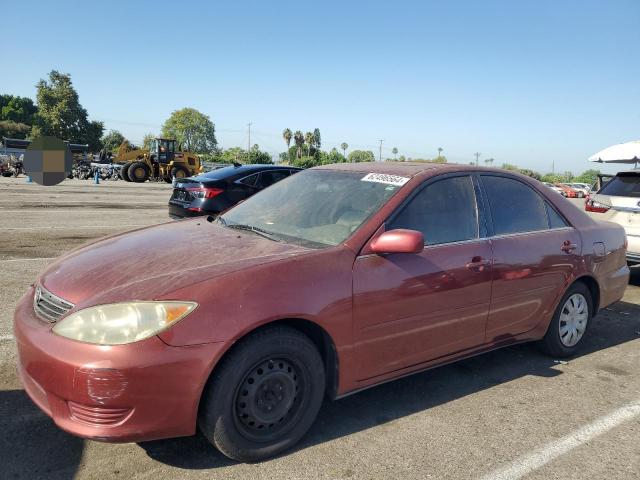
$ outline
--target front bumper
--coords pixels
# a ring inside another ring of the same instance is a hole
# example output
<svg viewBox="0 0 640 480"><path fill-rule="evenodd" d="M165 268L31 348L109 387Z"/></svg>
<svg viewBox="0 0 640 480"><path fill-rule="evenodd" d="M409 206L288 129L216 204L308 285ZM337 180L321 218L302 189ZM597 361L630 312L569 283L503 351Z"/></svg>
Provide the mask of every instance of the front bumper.
<svg viewBox="0 0 640 480"><path fill-rule="evenodd" d="M61 337L51 332L52 325L37 318L32 308L33 288L18 303L14 319L14 330L18 348L18 371L24 387L30 398L64 430L75 435L100 441L129 442L192 435L195 431L198 405L201 393L212 367L222 353L223 343L206 344L183 347L170 347L157 337L127 345L105 346L86 344Z"/></svg>

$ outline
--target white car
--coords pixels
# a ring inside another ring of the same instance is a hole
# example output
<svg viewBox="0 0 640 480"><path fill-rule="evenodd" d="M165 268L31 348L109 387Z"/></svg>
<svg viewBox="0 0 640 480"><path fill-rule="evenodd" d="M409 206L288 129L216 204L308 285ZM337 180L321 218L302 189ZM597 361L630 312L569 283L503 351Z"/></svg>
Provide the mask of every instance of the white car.
<svg viewBox="0 0 640 480"><path fill-rule="evenodd" d="M627 261L631 264L640 264L640 170L631 170L618 173L596 193L592 193L585 204L585 210L590 213L594 219L610 221L621 225L625 230L628 244L627 253Z"/></svg>

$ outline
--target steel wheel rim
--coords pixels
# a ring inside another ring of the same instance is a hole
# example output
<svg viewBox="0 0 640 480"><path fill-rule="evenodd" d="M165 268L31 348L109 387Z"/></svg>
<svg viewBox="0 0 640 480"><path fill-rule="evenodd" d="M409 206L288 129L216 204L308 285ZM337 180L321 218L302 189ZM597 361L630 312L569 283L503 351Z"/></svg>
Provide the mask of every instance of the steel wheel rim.
<svg viewBox="0 0 640 480"><path fill-rule="evenodd" d="M574 293L567 299L562 307L559 319L559 330L560 340L563 345L567 347L573 347L580 341L586 331L589 314L589 310L588 303L584 295L578 293Z"/></svg>
<svg viewBox="0 0 640 480"><path fill-rule="evenodd" d="M235 393L233 405L235 423L242 434L252 440L266 442L273 440L285 431L293 427L302 412L301 406L304 402L305 384L305 376L290 358L273 357L262 361L249 370L240 383Z"/></svg>

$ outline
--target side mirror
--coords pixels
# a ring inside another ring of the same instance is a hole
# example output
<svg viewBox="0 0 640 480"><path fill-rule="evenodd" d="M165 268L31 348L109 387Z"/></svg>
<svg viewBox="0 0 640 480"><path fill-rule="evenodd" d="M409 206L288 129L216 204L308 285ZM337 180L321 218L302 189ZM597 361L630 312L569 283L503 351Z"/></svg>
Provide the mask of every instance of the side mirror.
<svg viewBox="0 0 640 480"><path fill-rule="evenodd" d="M405 229L395 229L383 233L372 242L369 249L374 253L378 254L401 253L419 253L423 251L424 247L424 237L422 233L418 231Z"/></svg>

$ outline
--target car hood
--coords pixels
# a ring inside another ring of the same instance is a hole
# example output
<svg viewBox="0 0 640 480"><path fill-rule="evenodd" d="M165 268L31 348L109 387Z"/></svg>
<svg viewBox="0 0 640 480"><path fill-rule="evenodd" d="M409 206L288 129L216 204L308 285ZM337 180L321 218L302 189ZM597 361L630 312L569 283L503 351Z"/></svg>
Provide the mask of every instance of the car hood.
<svg viewBox="0 0 640 480"><path fill-rule="evenodd" d="M126 300L147 300L171 297L171 292L208 279L266 263L314 251L306 248L270 240L249 232L234 230L209 222L202 218L167 223L112 236L80 248L59 259L43 272L38 281L44 288L80 307Z"/></svg>

